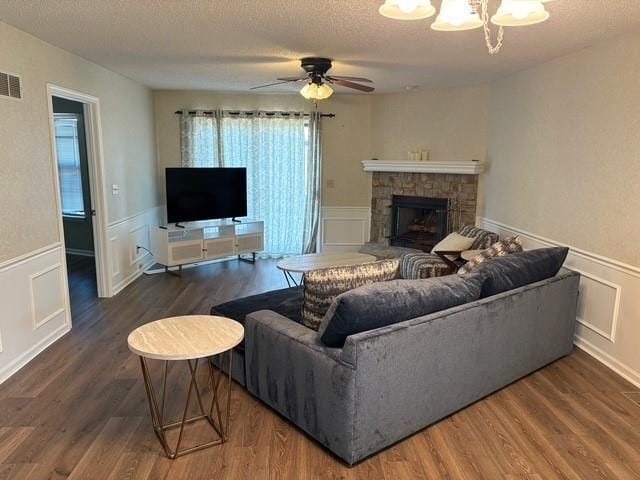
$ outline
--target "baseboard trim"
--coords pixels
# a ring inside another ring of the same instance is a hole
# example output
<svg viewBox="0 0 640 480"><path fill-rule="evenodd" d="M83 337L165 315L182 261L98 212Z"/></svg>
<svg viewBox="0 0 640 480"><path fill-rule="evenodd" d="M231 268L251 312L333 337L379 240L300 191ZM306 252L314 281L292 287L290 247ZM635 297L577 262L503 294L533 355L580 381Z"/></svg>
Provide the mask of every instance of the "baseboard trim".
<svg viewBox="0 0 640 480"><path fill-rule="evenodd" d="M602 350L586 340L580 337L576 336L573 343L579 348L594 358L637 387L640 388L640 372L637 372L623 364Z"/></svg>
<svg viewBox="0 0 640 480"><path fill-rule="evenodd" d="M143 266L143 267L132 273L116 285L114 285L113 290L113 295L115 296L132 283L138 278L150 267L156 263L151 257Z"/></svg>
<svg viewBox="0 0 640 480"><path fill-rule="evenodd" d="M0 384L1 384L11 377L52 344L71 330L70 325L65 323L59 327L47 336L17 357L0 370Z"/></svg>

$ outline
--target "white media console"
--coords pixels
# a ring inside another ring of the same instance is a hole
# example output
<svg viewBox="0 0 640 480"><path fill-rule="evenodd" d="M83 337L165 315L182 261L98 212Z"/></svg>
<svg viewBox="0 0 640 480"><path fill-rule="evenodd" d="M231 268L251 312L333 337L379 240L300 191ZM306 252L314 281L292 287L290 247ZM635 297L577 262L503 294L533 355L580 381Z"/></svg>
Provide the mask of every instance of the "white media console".
<svg viewBox="0 0 640 480"><path fill-rule="evenodd" d="M170 226L160 226L152 230L151 241L151 250L156 261L168 268L197 262L247 254L251 254L254 262L256 253L264 250L264 223L260 221L244 221L238 223L227 220L206 222L193 222L182 227Z"/></svg>

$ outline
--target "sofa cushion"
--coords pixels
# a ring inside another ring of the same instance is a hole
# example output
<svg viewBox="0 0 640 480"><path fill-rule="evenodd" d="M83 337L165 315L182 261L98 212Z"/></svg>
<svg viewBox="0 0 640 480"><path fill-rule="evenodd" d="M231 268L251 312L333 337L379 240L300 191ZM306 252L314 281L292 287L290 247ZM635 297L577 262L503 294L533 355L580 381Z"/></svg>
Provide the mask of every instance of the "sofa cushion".
<svg viewBox="0 0 640 480"><path fill-rule="evenodd" d="M568 247L553 247L526 251L489 259L476 268L473 273L484 277L481 296L483 298L494 295L551 277L557 274L564 262L568 253Z"/></svg>
<svg viewBox="0 0 640 480"><path fill-rule="evenodd" d="M472 272L481 264L489 258L498 257L515 253L522 252L523 249L518 236L506 238L495 243L490 247L488 249L484 250L470 260L458 270L458 274L467 274Z"/></svg>
<svg viewBox="0 0 640 480"><path fill-rule="evenodd" d="M210 313L214 315L227 317L235 320L244 325L246 315L261 310L269 310L274 311L298 323L302 323L302 312L303 294L302 287L292 287L263 293L238 299L221 304L212 307ZM244 352L244 342L235 348Z"/></svg>
<svg viewBox="0 0 640 480"><path fill-rule="evenodd" d="M442 276L449 273L450 267L436 254L421 252L423 253L410 253L403 255L400 259L400 278L405 279L412 280L429 278Z"/></svg>
<svg viewBox="0 0 640 480"><path fill-rule="evenodd" d="M395 279L399 277L399 259L390 259L361 264L326 268L311 271L304 273L304 298L302 312L302 323L309 328L317 330L324 316L336 297L342 293L367 284Z"/></svg>
<svg viewBox="0 0 640 480"><path fill-rule="evenodd" d="M328 347L343 347L347 337L353 334L379 328L446 309L476 300L480 297L483 279L481 275L472 274L468 276L449 275L444 277L416 280L396 280L368 285L349 291L338 296L323 320L319 333L322 342Z"/></svg>

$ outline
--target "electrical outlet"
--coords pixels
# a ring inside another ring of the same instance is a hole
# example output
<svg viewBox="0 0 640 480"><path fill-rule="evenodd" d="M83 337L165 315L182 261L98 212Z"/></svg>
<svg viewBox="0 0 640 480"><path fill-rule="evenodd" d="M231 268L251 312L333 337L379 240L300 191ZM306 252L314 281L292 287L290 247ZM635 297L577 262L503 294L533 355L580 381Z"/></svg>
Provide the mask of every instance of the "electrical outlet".
<svg viewBox="0 0 640 480"><path fill-rule="evenodd" d="M119 195L119 188L120 188L118 184L112 184L112 195Z"/></svg>

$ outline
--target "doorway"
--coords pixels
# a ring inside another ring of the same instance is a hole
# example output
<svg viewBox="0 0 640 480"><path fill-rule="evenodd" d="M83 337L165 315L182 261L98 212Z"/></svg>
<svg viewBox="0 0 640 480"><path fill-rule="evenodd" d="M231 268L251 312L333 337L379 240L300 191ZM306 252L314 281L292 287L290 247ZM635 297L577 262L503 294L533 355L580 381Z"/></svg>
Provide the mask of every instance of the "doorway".
<svg viewBox="0 0 640 480"><path fill-rule="evenodd" d="M98 98L49 84L47 88L54 176L57 196L59 235L66 254L64 263L67 270L69 291L72 314L88 299L112 296L106 244L107 230L106 219L104 177L102 165L102 145L100 123L100 107Z"/></svg>
<svg viewBox="0 0 640 480"><path fill-rule="evenodd" d="M95 212L92 206L84 112L84 105L80 102L54 96L52 100L53 110L53 119L63 227L69 289L72 310L76 309L83 301L97 296L97 288L93 226L93 217Z"/></svg>

